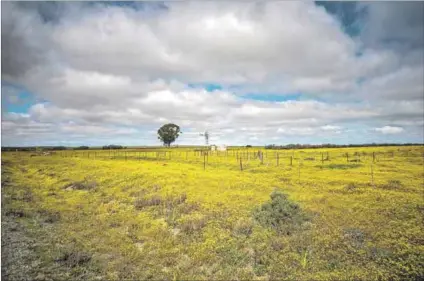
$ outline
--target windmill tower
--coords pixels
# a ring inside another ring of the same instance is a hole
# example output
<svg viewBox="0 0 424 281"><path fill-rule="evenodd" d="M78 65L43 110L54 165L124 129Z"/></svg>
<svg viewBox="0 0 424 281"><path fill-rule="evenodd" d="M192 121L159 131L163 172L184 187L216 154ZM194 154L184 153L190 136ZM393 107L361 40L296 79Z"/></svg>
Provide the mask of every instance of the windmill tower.
<svg viewBox="0 0 424 281"><path fill-rule="evenodd" d="M207 148L209 144L209 132L205 130L205 131L204 133L200 133L200 136L204 136L205 140L205 144Z"/></svg>

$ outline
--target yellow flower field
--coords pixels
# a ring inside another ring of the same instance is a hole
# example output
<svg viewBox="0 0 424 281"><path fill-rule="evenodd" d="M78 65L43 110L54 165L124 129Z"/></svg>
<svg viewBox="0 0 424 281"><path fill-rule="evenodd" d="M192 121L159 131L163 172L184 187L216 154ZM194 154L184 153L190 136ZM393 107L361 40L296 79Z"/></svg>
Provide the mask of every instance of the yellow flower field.
<svg viewBox="0 0 424 281"><path fill-rule="evenodd" d="M30 279L47 280L87 279L92 280L142 280L146 279L199 280L400 280L418 280L424 278L424 184L423 147L376 147L363 148L285 150L242 149L204 154L185 148L109 151L96 150L59 152L45 156L22 152L2 153L2 223L15 222L34 240L32 266L28 272ZM273 213L270 195L277 191L288 196L282 202L286 221L270 216L259 222L258 208L267 205ZM299 222L291 218L292 211L299 215ZM14 251L19 251L19 246L5 245ZM273 222L278 222L284 231L278 231ZM263 152L263 158L257 155L259 150Z"/></svg>

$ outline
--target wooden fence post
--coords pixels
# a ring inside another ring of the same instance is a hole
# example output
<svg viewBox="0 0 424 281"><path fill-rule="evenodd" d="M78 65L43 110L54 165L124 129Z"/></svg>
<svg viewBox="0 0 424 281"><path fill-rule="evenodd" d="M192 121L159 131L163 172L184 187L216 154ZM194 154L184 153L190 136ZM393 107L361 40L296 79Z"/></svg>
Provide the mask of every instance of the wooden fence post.
<svg viewBox="0 0 424 281"><path fill-rule="evenodd" d="M243 171L242 158L240 158L240 170Z"/></svg>
<svg viewBox="0 0 424 281"><path fill-rule="evenodd" d="M290 156L290 166L292 166L293 158L293 156Z"/></svg>
<svg viewBox="0 0 424 281"><path fill-rule="evenodd" d="M204 160L204 164L203 162L204 166L203 164L204 168L205 171L206 166L206 155L204 152L203 154L204 158L203 156Z"/></svg>
<svg viewBox="0 0 424 281"><path fill-rule="evenodd" d="M276 157L277 166L279 166L279 152L278 154L277 152Z"/></svg>
<svg viewBox="0 0 424 281"><path fill-rule="evenodd" d="M299 157L298 173L298 179L300 183L300 169L301 161Z"/></svg>

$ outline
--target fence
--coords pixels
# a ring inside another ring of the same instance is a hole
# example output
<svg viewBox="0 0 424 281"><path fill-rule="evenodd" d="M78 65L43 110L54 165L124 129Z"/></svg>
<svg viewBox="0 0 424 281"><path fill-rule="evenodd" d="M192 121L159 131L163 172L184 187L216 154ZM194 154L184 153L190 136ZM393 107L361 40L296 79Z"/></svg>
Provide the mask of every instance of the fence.
<svg viewBox="0 0 424 281"><path fill-rule="evenodd" d="M127 160L139 161L144 160L167 161L177 161L191 163L198 163L202 165L204 169L216 166L226 166L239 169L242 171L261 166L275 166L277 167L305 165L324 165L330 163L376 163L384 161L398 161L404 158L424 158L424 153L416 150L380 151L374 152L366 151L345 152L341 151L335 152L323 151L319 152L311 151L306 152L293 150L284 152L276 151L244 151L240 150L220 151L192 150L194 151L159 151L155 150L127 151L110 150L108 151L61 151L54 154L64 158L74 157L92 159Z"/></svg>
<svg viewBox="0 0 424 281"><path fill-rule="evenodd" d="M381 151L355 151L342 149L330 151L316 151L288 150L284 151L274 150L259 150L255 151L243 150L214 151L200 150L149 150L145 149L129 151L121 150L105 150L61 151L39 154L41 156L68 158L80 158L96 160L146 161L150 161L170 163L185 163L199 165L204 169L225 168L231 170L237 170L245 172L259 172L266 173L270 171L283 174L288 172L290 177L305 178L308 173L320 173L324 175L326 171L338 169L346 170L346 176L367 178L372 185L378 178L378 174L384 172L388 168L393 169L406 162L424 166L424 151L422 147L412 149L396 149ZM34 155L33 153L23 152L7 152L7 154L28 155ZM366 169L356 169L361 167Z"/></svg>

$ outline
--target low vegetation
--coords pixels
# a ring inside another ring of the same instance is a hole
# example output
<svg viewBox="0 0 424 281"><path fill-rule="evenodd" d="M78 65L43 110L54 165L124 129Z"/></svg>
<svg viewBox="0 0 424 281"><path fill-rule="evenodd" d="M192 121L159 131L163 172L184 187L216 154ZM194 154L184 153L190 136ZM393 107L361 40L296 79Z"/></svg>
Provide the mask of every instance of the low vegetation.
<svg viewBox="0 0 424 281"><path fill-rule="evenodd" d="M272 150L263 160L239 153L237 157L243 157L243 172L236 157L188 154L184 148L173 149L172 156L160 157L152 152L152 157L146 159L138 152L123 149L115 154L100 150L87 152L69 151L75 155L69 158L60 153L46 156L30 157L31 152L6 152L2 154L2 275L6 280L212 280L422 280L424 276L424 199L422 147L397 148L394 156L372 158L372 151L387 152L394 148L367 148L359 163L350 163L346 158L346 152L354 159L355 148L336 149L329 151L329 159L322 162L321 151L314 149L315 156L308 155L309 150L281 153L278 166ZM397 149L408 149L408 157L402 152ZM209 160L204 168L204 159Z"/></svg>

